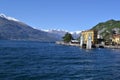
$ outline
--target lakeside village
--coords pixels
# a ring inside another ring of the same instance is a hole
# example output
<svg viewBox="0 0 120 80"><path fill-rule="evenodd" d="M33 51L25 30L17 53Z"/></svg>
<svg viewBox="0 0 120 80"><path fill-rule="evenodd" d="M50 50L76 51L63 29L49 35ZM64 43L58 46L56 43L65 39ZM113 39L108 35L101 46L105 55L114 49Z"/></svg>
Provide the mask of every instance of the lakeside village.
<svg viewBox="0 0 120 80"><path fill-rule="evenodd" d="M95 30L85 30L87 31L82 31L80 34L80 38L75 40L73 40L72 35L68 33L65 33L67 34L63 37L63 41L57 41L56 44L66 45L75 46L76 46L87 49L98 48L107 48L120 49L120 34L113 34L111 39L108 41L103 39L98 36L101 36L97 34L99 33Z"/></svg>

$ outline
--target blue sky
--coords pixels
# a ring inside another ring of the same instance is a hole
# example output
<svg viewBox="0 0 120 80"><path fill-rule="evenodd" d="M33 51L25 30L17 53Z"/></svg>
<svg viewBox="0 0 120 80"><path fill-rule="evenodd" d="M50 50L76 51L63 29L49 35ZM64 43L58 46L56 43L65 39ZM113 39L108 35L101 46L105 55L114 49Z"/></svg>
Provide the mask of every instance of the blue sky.
<svg viewBox="0 0 120 80"><path fill-rule="evenodd" d="M104 22L111 19L120 20L120 0L0 0L0 13L3 13L7 15L8 16L14 17L23 22L33 27L40 29L61 29L65 30L72 31L84 30L89 29L94 26L98 23L100 22Z"/></svg>

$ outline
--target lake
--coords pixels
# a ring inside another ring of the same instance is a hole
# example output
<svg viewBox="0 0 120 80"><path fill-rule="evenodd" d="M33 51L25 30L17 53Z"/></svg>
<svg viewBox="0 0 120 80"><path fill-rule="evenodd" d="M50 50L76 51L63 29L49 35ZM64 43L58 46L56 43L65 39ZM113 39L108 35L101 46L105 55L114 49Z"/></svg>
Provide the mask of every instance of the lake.
<svg viewBox="0 0 120 80"><path fill-rule="evenodd" d="M120 80L120 49L105 49L107 48L101 49L98 48L89 50L84 49L80 49L79 47L68 46L58 45L54 43L41 42L35 41L13 41L1 40L0 43L0 80Z"/></svg>

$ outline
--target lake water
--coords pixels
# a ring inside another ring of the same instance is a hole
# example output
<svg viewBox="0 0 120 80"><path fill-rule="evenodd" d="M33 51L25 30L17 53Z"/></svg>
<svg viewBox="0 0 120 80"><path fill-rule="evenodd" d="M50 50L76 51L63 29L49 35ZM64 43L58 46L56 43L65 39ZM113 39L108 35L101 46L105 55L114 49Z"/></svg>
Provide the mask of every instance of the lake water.
<svg viewBox="0 0 120 80"><path fill-rule="evenodd" d="M47 43L28 41L0 41L0 80L120 80L120 49L94 49L90 50L80 49L79 47L67 46L58 45L54 43Z"/></svg>

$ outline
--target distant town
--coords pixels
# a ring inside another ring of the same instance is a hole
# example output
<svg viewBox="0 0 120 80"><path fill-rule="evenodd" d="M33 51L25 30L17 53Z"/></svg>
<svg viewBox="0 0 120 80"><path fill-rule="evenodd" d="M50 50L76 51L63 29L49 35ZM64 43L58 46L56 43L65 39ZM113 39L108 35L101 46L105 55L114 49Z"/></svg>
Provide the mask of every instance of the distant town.
<svg viewBox="0 0 120 80"><path fill-rule="evenodd" d="M96 48L114 48L118 49L116 48L120 49L120 21L117 21L117 23L116 22L115 20L110 20L104 23L100 23L94 27L92 29L83 31L80 33L80 37L77 39L73 39L72 35L70 33L66 33L64 37L63 36L63 41L58 41L55 43L59 44L68 45L76 46L80 46L82 48L90 49L98 47ZM118 25L117 27L113 26L117 24L117 25ZM113 24L112 25L112 26L109 25Z"/></svg>
<svg viewBox="0 0 120 80"><path fill-rule="evenodd" d="M76 46L80 46L82 48L90 49L93 48L97 48L95 47L100 48L105 48L103 47L110 48L120 48L120 34L116 34L112 35L112 36L111 40L107 41L102 38L101 39L97 33L97 31L93 30L88 30L86 31L82 31L80 34L80 39L72 40L74 39L70 38L66 41L67 40L59 41L55 42L58 44L67 45ZM68 40L71 39L70 41Z"/></svg>

